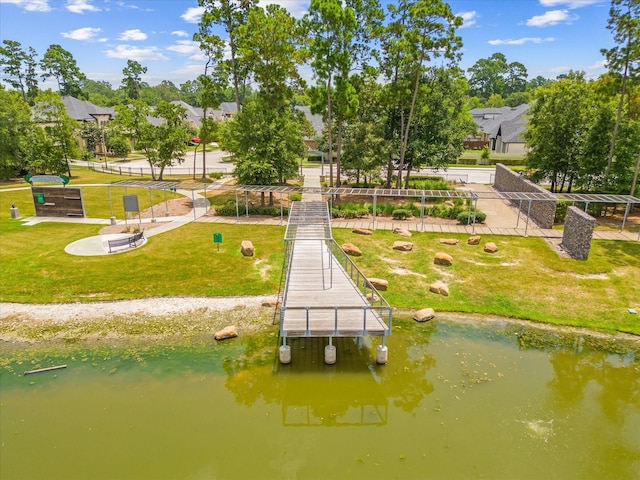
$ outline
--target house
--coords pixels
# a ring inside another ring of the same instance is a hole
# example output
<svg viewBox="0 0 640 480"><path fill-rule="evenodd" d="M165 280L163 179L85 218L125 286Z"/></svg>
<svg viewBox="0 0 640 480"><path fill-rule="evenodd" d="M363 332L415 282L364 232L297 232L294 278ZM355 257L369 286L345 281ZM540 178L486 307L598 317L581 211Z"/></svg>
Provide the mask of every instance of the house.
<svg viewBox="0 0 640 480"><path fill-rule="evenodd" d="M524 134L526 130L527 114L530 107L527 103L516 107L484 108L476 108L471 110L474 122L477 124L479 133L475 136L469 136L465 142L465 148L478 149L487 144L491 151L498 153L521 153L525 152Z"/></svg>
<svg viewBox="0 0 640 480"><path fill-rule="evenodd" d="M115 117L115 112L113 107L103 107L97 106L90 102L77 99L70 96L62 96L61 99L69 116L80 123L95 123L101 127L105 126ZM106 152L106 147L103 138L101 143L96 146L96 153L104 155ZM79 145L81 149L86 149L86 143L83 138L78 137Z"/></svg>

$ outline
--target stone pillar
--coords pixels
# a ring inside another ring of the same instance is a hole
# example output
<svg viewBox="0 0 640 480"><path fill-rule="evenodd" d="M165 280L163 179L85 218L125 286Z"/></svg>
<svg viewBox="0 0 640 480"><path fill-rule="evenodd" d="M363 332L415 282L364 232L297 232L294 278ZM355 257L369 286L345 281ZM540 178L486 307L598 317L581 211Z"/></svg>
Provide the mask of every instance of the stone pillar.
<svg viewBox="0 0 640 480"><path fill-rule="evenodd" d="M596 219L574 206L568 208L564 226L563 238L561 246L573 259L584 260L588 259L594 230L596 222Z"/></svg>

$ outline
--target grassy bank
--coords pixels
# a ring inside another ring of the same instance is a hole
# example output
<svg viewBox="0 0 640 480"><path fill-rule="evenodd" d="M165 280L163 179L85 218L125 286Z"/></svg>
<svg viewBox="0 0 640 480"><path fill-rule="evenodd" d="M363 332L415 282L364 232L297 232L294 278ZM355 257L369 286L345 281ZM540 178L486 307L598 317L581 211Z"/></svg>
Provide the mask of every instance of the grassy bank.
<svg viewBox="0 0 640 480"><path fill-rule="evenodd" d="M390 232L378 231L371 237L355 235L348 230L334 229L338 243L352 242L362 249L364 255L354 260L368 276L388 279L390 286L385 296L392 306L402 310L432 307L436 310L500 315L542 322L640 334L640 316L629 314L628 308L640 309L640 242L593 241L589 261L578 261L561 257L542 239L504 236L484 237L481 242L494 241L500 249L495 255L485 253L481 246L466 246L467 235L447 235L461 240L458 246L440 245L440 234L413 234L414 249L410 253L391 250L392 243L399 238ZM33 215L33 206L29 190L0 191L0 301L34 303L93 302L107 300L171 296L235 296L275 294L280 287L284 228L253 225L191 224L149 239L144 248L117 255L96 257L79 257L66 254L63 249L71 242L98 234L101 226L47 223L26 227L20 222L9 218L11 204L15 202L23 216ZM105 187L83 187L89 216L108 217L109 213ZM452 267L438 267L432 263L436 251L448 252L455 259ZM429 293L429 284L439 280L449 285L450 297ZM240 253L240 241L252 240L256 248L256 257L243 257ZM224 235L219 253L211 238L214 232ZM153 192L153 202L162 202L165 193ZM149 203L148 190L139 193L141 202ZM121 209L121 200L113 202ZM85 178L72 183L85 183Z"/></svg>

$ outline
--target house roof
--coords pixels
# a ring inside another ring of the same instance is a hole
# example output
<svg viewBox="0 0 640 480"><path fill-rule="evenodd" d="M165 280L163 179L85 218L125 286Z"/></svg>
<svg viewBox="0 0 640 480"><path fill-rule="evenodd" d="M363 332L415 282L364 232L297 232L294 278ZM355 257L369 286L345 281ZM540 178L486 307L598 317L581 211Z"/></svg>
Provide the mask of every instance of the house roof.
<svg viewBox="0 0 640 480"><path fill-rule="evenodd" d="M295 108L303 113L307 119L311 124L317 136L321 136L323 131L324 125L322 115L311 113L311 106L296 106Z"/></svg>
<svg viewBox="0 0 640 480"><path fill-rule="evenodd" d="M516 107L484 108L476 108L471 110L474 122L479 126L483 133L490 135L490 137L495 137L503 122L510 122L524 117L530 108L529 104L522 104Z"/></svg>
<svg viewBox="0 0 640 480"><path fill-rule="evenodd" d="M502 137L502 143L525 143L524 135L527 130L526 118L522 116L511 120L503 122L499 127L497 134Z"/></svg>
<svg viewBox="0 0 640 480"><path fill-rule="evenodd" d="M112 119L114 116L114 107L103 107L97 106L87 101L80 100L70 96L63 96L62 101L69 116L78 121L95 121L97 115L109 115Z"/></svg>

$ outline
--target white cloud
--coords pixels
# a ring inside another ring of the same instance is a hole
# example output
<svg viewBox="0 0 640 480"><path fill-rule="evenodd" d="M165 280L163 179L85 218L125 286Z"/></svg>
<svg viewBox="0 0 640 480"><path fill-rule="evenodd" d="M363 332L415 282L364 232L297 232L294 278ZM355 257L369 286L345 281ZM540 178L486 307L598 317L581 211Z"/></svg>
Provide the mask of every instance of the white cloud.
<svg viewBox="0 0 640 480"><path fill-rule="evenodd" d="M548 69L549 72L557 74L565 73L570 71L571 69L572 71L572 67L568 66L558 66L556 67L552 67Z"/></svg>
<svg viewBox="0 0 640 480"><path fill-rule="evenodd" d="M182 30L179 30L171 32L171 35L173 35L181 37L188 37L189 35L186 31Z"/></svg>
<svg viewBox="0 0 640 480"><path fill-rule="evenodd" d="M73 13L79 14L83 14L85 11L90 12L97 12L101 11L101 9L91 4L91 0L67 0L66 9Z"/></svg>
<svg viewBox="0 0 640 480"><path fill-rule="evenodd" d="M555 38L551 37L544 38L536 37L524 37L519 39L498 39L487 41L491 45L523 45L527 43L531 43L538 44L555 41Z"/></svg>
<svg viewBox="0 0 640 480"><path fill-rule="evenodd" d="M463 23L461 27L459 28L466 28L476 24L477 12L475 11L469 11L465 12L462 12L455 15L463 19Z"/></svg>
<svg viewBox="0 0 640 480"><path fill-rule="evenodd" d="M553 10L546 12L542 15L532 17L526 21L526 26L541 27L550 26L556 25L560 23L570 23L578 19L578 17L574 15L569 15L568 10Z"/></svg>
<svg viewBox="0 0 640 480"><path fill-rule="evenodd" d="M596 4L600 3L604 3L604 0L540 0L540 4L545 7L554 7L562 5L565 5L569 8L574 9Z"/></svg>
<svg viewBox="0 0 640 480"><path fill-rule="evenodd" d="M190 23L198 23L201 17L205 10L205 7L190 7L180 16L185 22Z"/></svg>
<svg viewBox="0 0 640 480"><path fill-rule="evenodd" d="M587 67L587 70L597 70L604 69L608 67L608 64L606 60L601 60Z"/></svg>
<svg viewBox="0 0 640 480"><path fill-rule="evenodd" d="M131 30L127 30L121 33L118 39L124 41L142 41L148 38L147 34L138 29L133 29Z"/></svg>
<svg viewBox="0 0 640 480"><path fill-rule="evenodd" d="M180 40L175 43L177 44L167 47L167 50L186 55L193 54L199 52L199 44L195 42L188 40Z"/></svg>
<svg viewBox="0 0 640 480"><path fill-rule="evenodd" d="M105 52L106 56L110 58L126 59L130 59L138 61L165 61L169 60L166 56L161 53L157 47L137 47L129 45L117 45L115 49L107 50Z"/></svg>
<svg viewBox="0 0 640 480"><path fill-rule="evenodd" d="M194 78L204 73L204 68L205 62L197 64L187 64L177 69L172 71L172 73Z"/></svg>
<svg viewBox="0 0 640 480"><path fill-rule="evenodd" d="M264 7L271 4L275 4L279 5L284 8L295 18L302 18L308 10L309 6L309 0L259 0L259 6Z"/></svg>
<svg viewBox="0 0 640 480"><path fill-rule="evenodd" d="M22 8L26 11L35 12L48 12L52 10L49 4L49 0L0 0L0 3L7 3L14 4Z"/></svg>
<svg viewBox="0 0 640 480"><path fill-rule="evenodd" d="M81 28L67 32L62 32L62 36L66 38L74 40L87 41L91 41L101 32L100 28L85 27Z"/></svg>

